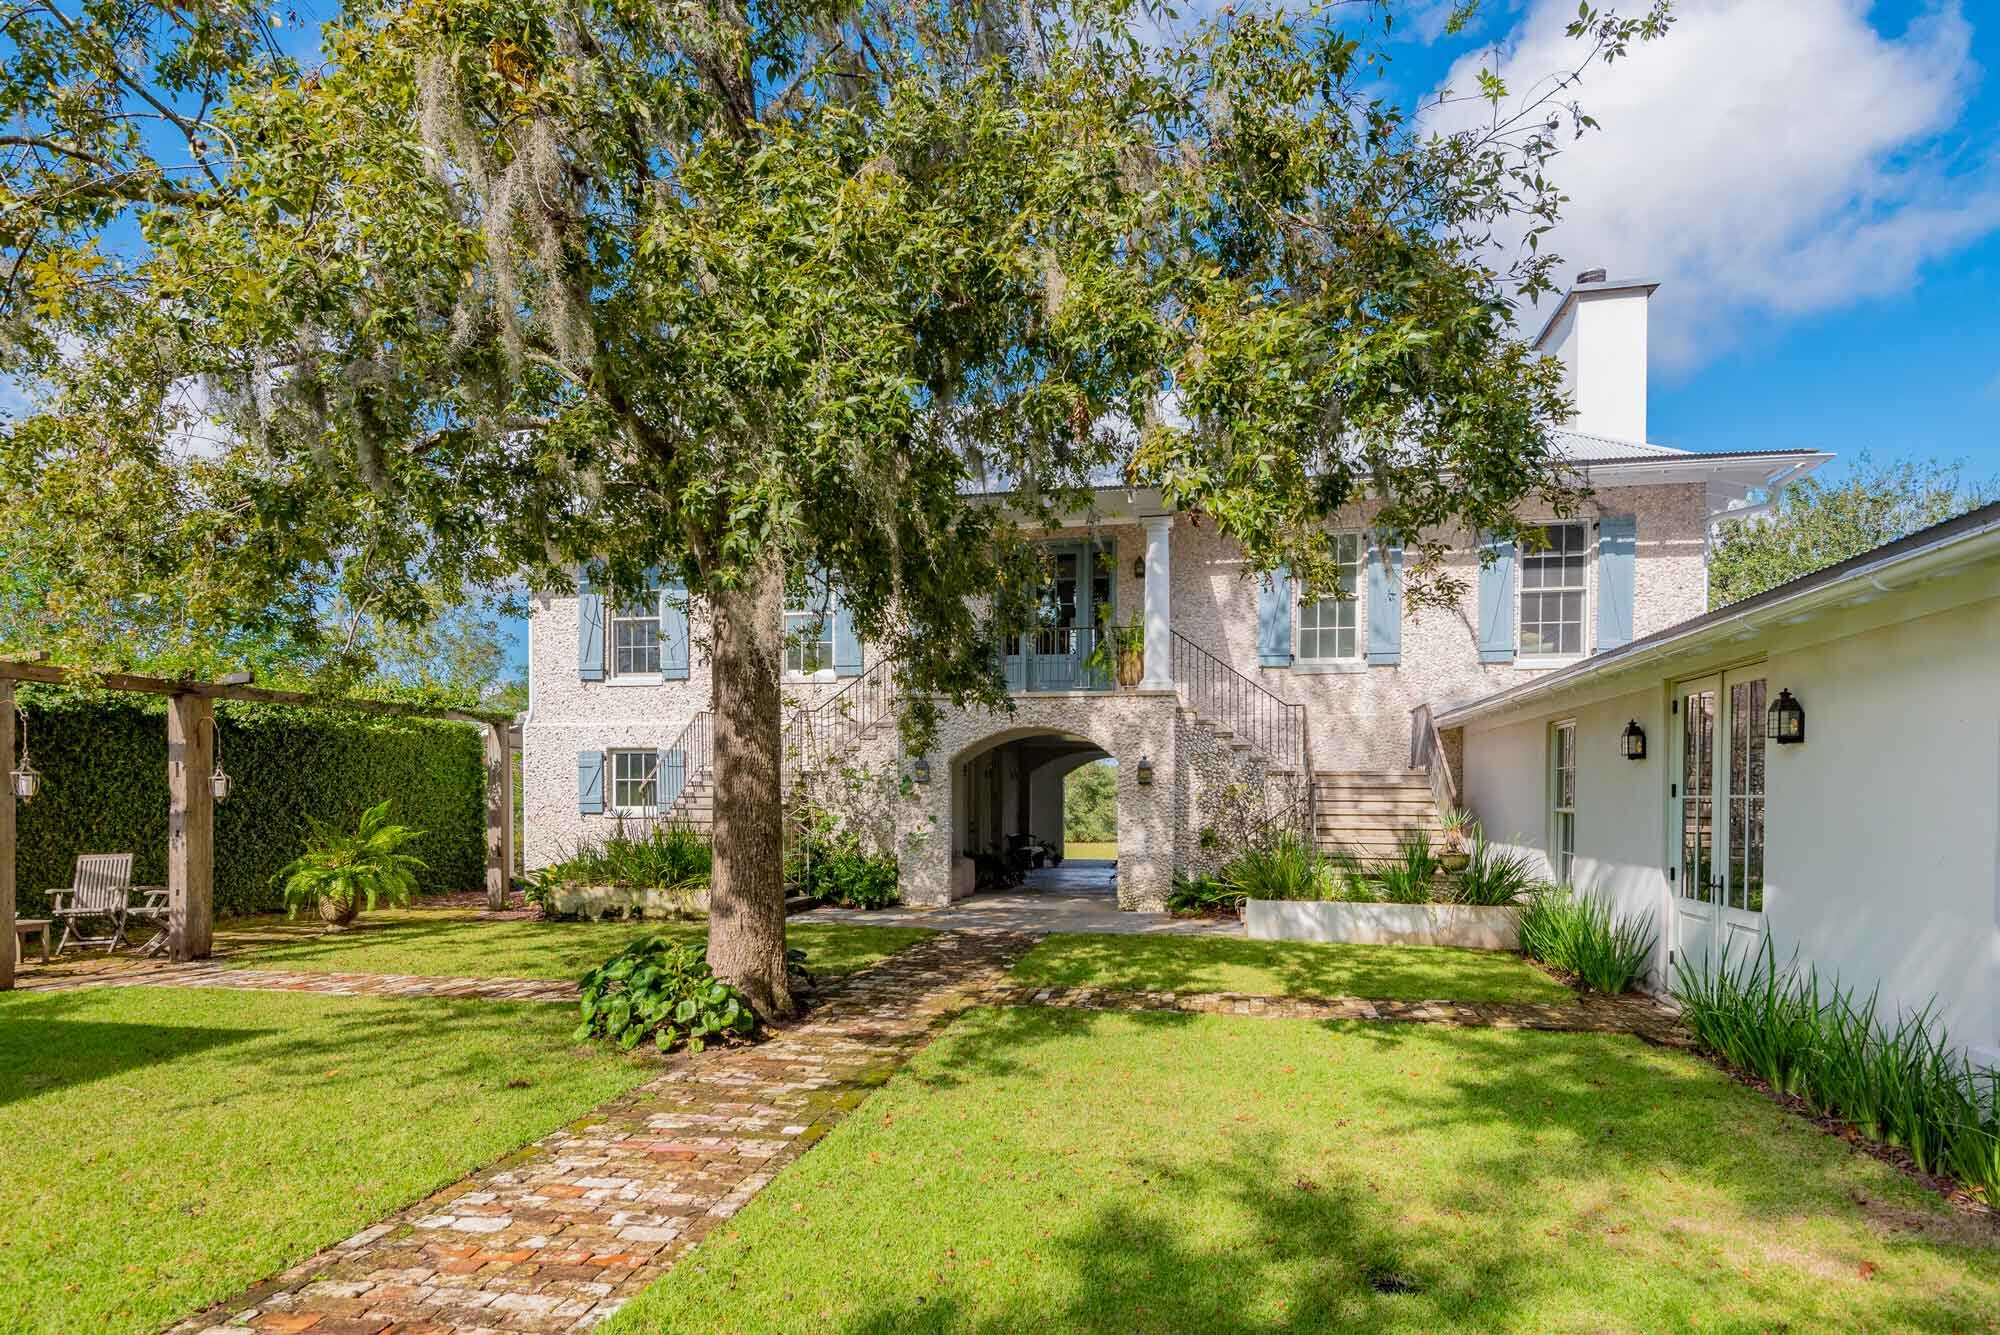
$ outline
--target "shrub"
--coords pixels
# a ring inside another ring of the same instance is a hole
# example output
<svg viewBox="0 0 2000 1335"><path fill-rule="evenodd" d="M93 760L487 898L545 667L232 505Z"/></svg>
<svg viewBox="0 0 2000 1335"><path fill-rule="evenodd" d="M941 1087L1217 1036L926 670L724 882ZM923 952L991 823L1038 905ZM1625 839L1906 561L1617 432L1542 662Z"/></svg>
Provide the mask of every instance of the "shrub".
<svg viewBox="0 0 2000 1335"><path fill-rule="evenodd" d="M1220 914L1239 915L1244 895L1213 876L1204 876L1191 879L1177 874L1167 901L1168 912L1181 916L1194 916Z"/></svg>
<svg viewBox="0 0 2000 1335"><path fill-rule="evenodd" d="M1399 836L1397 858L1374 869L1373 880L1381 898L1393 903L1414 904L1431 902L1436 894L1438 877L1442 864L1430 841L1428 833L1422 830L1406 830Z"/></svg>
<svg viewBox="0 0 2000 1335"><path fill-rule="evenodd" d="M1458 903L1479 906L1504 906L1514 904L1541 884L1531 860L1525 854L1499 852L1488 842L1482 832L1474 825L1468 863L1459 875L1455 895Z"/></svg>
<svg viewBox="0 0 2000 1335"><path fill-rule="evenodd" d="M891 906L900 901L898 865L893 858L868 856L861 850L858 838L850 835L806 840L787 857L787 882L793 891L836 906L859 909L873 909Z"/></svg>
<svg viewBox="0 0 2000 1335"><path fill-rule="evenodd" d="M602 838L578 846L568 857L536 873L544 895L550 886L564 884L589 885L621 885L668 888L705 885L712 868L713 855L710 841L690 826L660 823L637 835L627 834L621 826Z"/></svg>
<svg viewBox="0 0 2000 1335"><path fill-rule="evenodd" d="M277 874L283 898L291 917L320 905L321 900L338 907L361 906L372 912L382 900L394 906L406 906L415 894L416 872L426 867L420 858L401 851L405 845L420 837L422 832L389 822L390 801L386 800L363 812L357 830L352 834L315 823L305 852Z"/></svg>
<svg viewBox="0 0 2000 1335"><path fill-rule="evenodd" d="M1242 898L1319 900L1326 896L1332 868L1319 853L1295 835L1284 834L1267 847L1252 847L1222 868L1216 880Z"/></svg>
<svg viewBox="0 0 2000 1335"><path fill-rule="evenodd" d="M1824 990L1815 970L1778 969L1769 939L1762 953L1731 969L1726 958L1712 971L1678 960L1674 988L1685 1022L1703 1046L1731 1065L1802 1101L1814 1114L1846 1120L1864 1137L1905 1150L1922 1172L1949 1172L2000 1207L2000 1071L1976 1071L1935 1024L1928 1008L1900 1015L1891 1027L1878 1020L1876 993L1863 1000L1834 983Z"/></svg>
<svg viewBox="0 0 2000 1335"><path fill-rule="evenodd" d="M756 1031L758 1020L745 998L733 987L714 976L707 963L703 943L652 936L636 942L580 979L580 1022L574 1037L579 1042L601 1037L628 1052L649 1036L663 1053L680 1044L697 1053L711 1042L748 1040Z"/></svg>
<svg viewBox="0 0 2000 1335"><path fill-rule="evenodd" d="M1650 918L1617 918L1606 898L1575 892L1568 887L1551 886L1530 896L1521 916L1520 934L1523 953L1581 981L1588 988L1611 995L1628 991L1644 974L1657 938Z"/></svg>

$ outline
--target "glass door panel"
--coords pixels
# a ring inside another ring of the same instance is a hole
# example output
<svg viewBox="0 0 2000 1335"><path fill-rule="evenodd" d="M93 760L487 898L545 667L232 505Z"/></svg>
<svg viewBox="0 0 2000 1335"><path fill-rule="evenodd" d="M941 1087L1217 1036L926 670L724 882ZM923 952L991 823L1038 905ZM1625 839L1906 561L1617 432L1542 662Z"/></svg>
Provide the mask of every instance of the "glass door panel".
<svg viewBox="0 0 2000 1335"><path fill-rule="evenodd" d="M1678 846L1674 882L1674 947L1679 956L1705 968L1715 941L1716 851L1716 720L1720 682L1710 678L1678 685L1674 699L1678 725L1673 737L1674 761L1671 795Z"/></svg>

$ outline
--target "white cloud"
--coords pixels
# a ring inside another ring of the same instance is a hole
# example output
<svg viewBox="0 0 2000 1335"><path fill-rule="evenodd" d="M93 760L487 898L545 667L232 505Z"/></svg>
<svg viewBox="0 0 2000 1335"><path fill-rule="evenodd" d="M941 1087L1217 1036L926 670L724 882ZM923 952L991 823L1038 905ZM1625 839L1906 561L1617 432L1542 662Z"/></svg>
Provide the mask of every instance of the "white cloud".
<svg viewBox="0 0 2000 1335"><path fill-rule="evenodd" d="M1661 367L1686 369L1718 354L1751 320L1805 315L1904 288L1929 263L2000 227L2000 157L1959 160L1951 135L1980 72L1970 54L1971 27L1955 2L1918 18L1900 35L1873 29L1863 0L1680 0L1671 32L1609 67L1592 67L1575 95L1603 127L1564 149L1551 174L1571 200L1552 242L1569 271L1603 266L1615 277L1651 277L1663 282L1653 304L1653 358ZM1537 0L1501 48L1501 75L1519 93L1577 62L1579 48L1562 31L1575 12L1574 0ZM1481 54L1460 59L1446 82L1458 94L1471 91Z"/></svg>

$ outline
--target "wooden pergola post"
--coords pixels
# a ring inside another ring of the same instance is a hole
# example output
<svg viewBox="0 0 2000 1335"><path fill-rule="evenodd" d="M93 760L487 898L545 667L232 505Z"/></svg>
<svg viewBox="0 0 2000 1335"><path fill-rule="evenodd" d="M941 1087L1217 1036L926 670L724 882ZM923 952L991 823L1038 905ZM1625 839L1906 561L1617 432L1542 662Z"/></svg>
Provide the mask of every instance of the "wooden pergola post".
<svg viewBox="0 0 2000 1335"><path fill-rule="evenodd" d="M15 933L17 905L16 890L16 802L12 779L16 741L16 719L13 681L0 678L0 757L5 761L0 767L0 807L0 992L14 988L19 939Z"/></svg>
<svg viewBox="0 0 2000 1335"><path fill-rule="evenodd" d="M513 820L513 775L510 724L487 722L484 729L485 796L485 886L490 910L499 911L506 907L512 868L511 848Z"/></svg>
<svg viewBox="0 0 2000 1335"><path fill-rule="evenodd" d="M169 804L167 863L169 957L178 962L206 958L212 953L214 869L213 797L210 782L214 761L213 703L206 695L186 692L170 695L167 717Z"/></svg>

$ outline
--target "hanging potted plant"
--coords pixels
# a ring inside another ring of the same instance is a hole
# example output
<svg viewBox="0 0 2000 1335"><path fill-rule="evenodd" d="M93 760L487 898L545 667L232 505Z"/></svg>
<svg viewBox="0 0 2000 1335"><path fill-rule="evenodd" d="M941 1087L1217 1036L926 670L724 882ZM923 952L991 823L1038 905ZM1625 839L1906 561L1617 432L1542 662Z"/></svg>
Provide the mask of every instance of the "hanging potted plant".
<svg viewBox="0 0 2000 1335"><path fill-rule="evenodd" d="M315 822L305 853L278 873L289 915L294 917L311 907L329 930L344 930L364 907L372 911L383 901L394 907L408 906L415 892L417 871L427 867L421 859L400 850L423 833L388 821L389 800L364 811L357 830L351 834Z"/></svg>
<svg viewBox="0 0 2000 1335"><path fill-rule="evenodd" d="M1099 604L1097 610L1098 634L1084 661L1085 668L1094 674L1115 680L1123 690L1136 689L1144 675L1144 627L1136 621L1122 626L1114 622L1109 604Z"/></svg>

